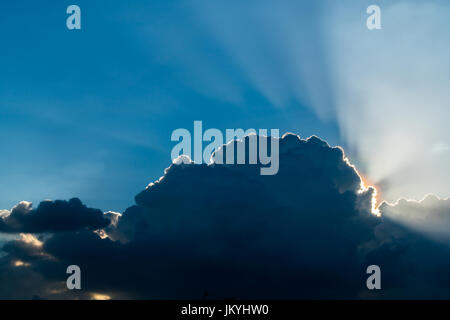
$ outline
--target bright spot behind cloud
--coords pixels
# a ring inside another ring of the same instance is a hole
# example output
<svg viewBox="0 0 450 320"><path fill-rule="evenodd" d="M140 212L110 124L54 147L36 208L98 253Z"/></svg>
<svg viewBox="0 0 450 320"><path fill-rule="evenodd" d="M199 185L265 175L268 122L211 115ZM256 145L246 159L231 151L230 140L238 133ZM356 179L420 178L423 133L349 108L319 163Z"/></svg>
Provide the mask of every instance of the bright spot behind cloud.
<svg viewBox="0 0 450 320"><path fill-rule="evenodd" d="M449 38L450 4L442 2L384 2L380 5L382 12L382 31L369 31L365 26L365 15L355 13L364 11L362 6L347 7L335 5L327 28L332 59L333 86L336 99L336 114L343 138L362 161L366 174L383 190L383 197L391 201L404 197L420 199L426 194L431 192L441 196L447 196L450 189L450 154L447 147L450 135L447 123L450 115L450 61L448 57L450 50Z"/></svg>

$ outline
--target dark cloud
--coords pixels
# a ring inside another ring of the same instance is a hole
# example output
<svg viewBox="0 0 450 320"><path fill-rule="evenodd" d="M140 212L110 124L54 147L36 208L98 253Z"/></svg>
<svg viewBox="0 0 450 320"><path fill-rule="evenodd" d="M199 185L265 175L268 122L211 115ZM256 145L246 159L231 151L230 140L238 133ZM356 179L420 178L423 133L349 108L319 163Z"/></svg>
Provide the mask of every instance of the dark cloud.
<svg viewBox="0 0 450 320"><path fill-rule="evenodd" d="M79 199L75 198L66 201L61 200L51 201L42 201L36 209L32 209L30 202L22 202L17 205L9 212L4 212L0 218L0 232L11 233L32 233L55 232L75 230L86 227L93 230L107 227L110 223L110 219L99 210L86 207Z"/></svg>
<svg viewBox="0 0 450 320"><path fill-rule="evenodd" d="M382 294L383 298L408 299L450 299L450 249L448 244L437 242L427 237L423 234L395 221L388 217L384 216L381 223L374 229L375 237L372 243L366 244L366 253L364 257L364 265L376 264L381 267L384 286Z"/></svg>
<svg viewBox="0 0 450 320"><path fill-rule="evenodd" d="M280 166L277 176L262 176L257 165L209 165L183 164L170 166L163 177L136 196L136 205L129 208L121 215L111 212L104 215L111 223L99 232L88 228L74 228L44 236L39 239L24 234L21 239L8 242L3 249L5 256L0 259L5 273L9 268L13 272L28 270L34 281L43 288L40 293L33 289L33 294L44 298L77 296L85 299L96 293L106 294L114 298L144 298L155 299L202 298L206 291L211 298L352 298L379 297L385 298L430 297L448 297L450 253L447 245L439 244L399 224L388 216L380 218L371 214L374 188L362 189L360 176L345 158L341 148L333 148L315 136L304 141L293 135L285 135L280 141ZM66 266L73 264L80 265L82 272L82 292L70 292L64 288ZM367 291L365 270L370 263L380 265L382 272L382 290L377 292Z"/></svg>

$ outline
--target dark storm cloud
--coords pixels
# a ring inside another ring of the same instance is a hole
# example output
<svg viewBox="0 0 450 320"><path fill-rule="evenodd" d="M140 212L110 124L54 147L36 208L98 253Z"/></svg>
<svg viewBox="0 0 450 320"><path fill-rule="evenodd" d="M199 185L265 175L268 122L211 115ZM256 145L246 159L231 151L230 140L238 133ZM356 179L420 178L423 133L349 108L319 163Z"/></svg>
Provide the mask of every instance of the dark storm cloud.
<svg viewBox="0 0 450 320"><path fill-rule="evenodd" d="M388 217L377 218L371 212L372 189L361 190L361 181L355 169L347 163L341 148L333 148L315 136L304 141L294 135L285 135L280 141L280 166L277 176L261 176L256 165L203 165L189 164L173 165L167 169L163 177L136 196L136 205L129 208L121 215L111 213L105 214L112 223L101 232L94 232L86 228L58 233L36 240L25 238L7 243L3 250L6 254L1 260L4 272L9 269L16 273L26 270L37 279L45 279L43 290L38 295L44 297L87 297L94 293L107 294L114 298L202 298L206 292L213 298L346 298L377 297L394 298L417 297L444 297L448 296L450 256L448 246L435 243L399 224ZM82 291L69 293L64 286L66 267L72 264L80 265L82 272ZM382 291L370 292L365 288L366 269L369 264L380 264L382 272Z"/></svg>
<svg viewBox="0 0 450 320"><path fill-rule="evenodd" d="M379 265L382 271L383 283L382 297L389 299L450 299L450 247L446 244L434 241L423 234L395 221L388 217L383 217L381 223L373 230L376 236L371 244L365 244L367 250L363 260L365 265L375 264Z"/></svg>
<svg viewBox="0 0 450 320"><path fill-rule="evenodd" d="M86 207L79 199L75 198L66 201L59 200L53 201L42 201L36 209L32 209L30 202L21 202L12 209L11 212L3 213L0 219L0 232L11 233L32 233L55 232L74 230L86 227L94 230L106 227L110 224L110 220L99 210Z"/></svg>

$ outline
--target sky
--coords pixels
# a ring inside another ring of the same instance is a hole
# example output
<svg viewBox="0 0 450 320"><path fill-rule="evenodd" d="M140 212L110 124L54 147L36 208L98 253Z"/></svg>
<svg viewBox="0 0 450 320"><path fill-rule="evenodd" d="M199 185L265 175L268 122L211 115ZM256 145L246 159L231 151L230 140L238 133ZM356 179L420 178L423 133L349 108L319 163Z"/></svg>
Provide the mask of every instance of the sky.
<svg viewBox="0 0 450 320"><path fill-rule="evenodd" d="M182 2L150 1L146 3L126 4L121 1L80 1L83 29L72 32L65 27L67 3L17 1L13 4L1 3L0 26L4 31L0 67L2 71L0 90L0 122L1 148L4 152L0 160L3 169L0 207L8 209L21 200L36 202L45 199L66 199L76 195L91 205L109 210L124 210L130 203L130 199L150 182L160 177L171 162L170 151L174 145L170 138L172 131L178 128L193 129L193 120L202 120L205 128L280 128L280 132L292 131L304 136L319 134L337 144L337 128L331 119L324 126L314 112L303 102L291 97L276 106L248 79L240 66L204 25L195 6L187 5Z"/></svg>
<svg viewBox="0 0 450 320"><path fill-rule="evenodd" d="M382 11L382 30L366 29L368 1L349 1L341 6L331 1L238 2L180 1L152 1L127 4L120 1L80 1L82 30L68 30L65 26L67 3L19 1L1 4L2 51L1 55L0 120L2 180L0 208L9 209L20 200L65 199L77 194L91 205L110 210L124 210L135 193L160 176L170 163L171 132L178 128L192 129L194 120L203 120L205 128L279 128L281 133L292 132L304 137L316 134L334 145L341 145L368 179L382 189L386 200L394 201L401 197L420 199L428 193L448 197L449 131L446 124L448 105L448 25L450 10L446 2L410 1L379 1Z"/></svg>
<svg viewBox="0 0 450 320"><path fill-rule="evenodd" d="M169 1L155 0L138 2L83 0L68 2L18 0L0 3L0 151L1 182L0 187L0 230L8 259L5 265L19 257L17 249L26 245L69 261L51 239L60 239L61 243L80 237L80 243L117 253L127 252L138 261L140 249L153 239L164 240L173 252L182 252L182 245L159 229L140 229L136 219L151 212L157 225L178 231L179 221L171 225L157 214L165 211L175 215L185 210L188 218L195 219L195 213L166 200L173 199L185 204L195 199L199 204L212 197L202 184L191 183L202 196L192 194L177 185L196 180L215 185L201 167L189 167L185 177L171 166L172 132L180 127L193 131L194 121L203 121L203 128L279 129L280 136L287 132L294 133L299 141L286 139L298 153L286 154L281 167L305 182L291 185L285 176L261 181L255 195L271 191L276 197L267 201L267 206L280 209L282 199L289 212L325 212L327 208L308 202L308 198L337 204L330 212L350 212L354 216L371 209L365 201L373 195L373 189L356 190L361 181L376 188L378 201L387 219L375 227L365 220L355 230L345 214L341 219L355 234L351 254L356 255L353 247L363 245L371 249L362 257L368 261L388 251L397 257L395 244L388 248L381 246L386 240L380 234L401 234L399 242L419 241L422 246L390 263L400 266L433 247L431 240L439 243L438 253L449 240L445 230L450 192L450 129L448 125L450 73L450 3L443 0L351 0L339 2L329 0ZM261 209L258 203L235 199L226 212L245 212L241 227L230 224L218 234L245 230L254 217L250 213ZM146 291L132 292L117 282L117 292L106 290L103 282L92 286L117 297L153 297L166 295ZM71 3L81 7L81 30L68 30L66 9ZM217 188L248 183L246 168L237 179L215 169L210 174L225 182ZM381 30L369 30L366 25L368 5L381 7ZM123 212L122 224L108 226L114 214L103 217L100 212ZM104 242L93 237L93 229L101 229L109 236ZM37 239L13 237L18 233L38 234ZM430 275L448 262L427 266ZM211 242L230 250L233 246L213 238ZM330 248L330 242L319 239L317 243L319 249ZM214 230L218 222L207 217L205 224ZM300 223L286 218L273 233L281 232L283 223ZM146 189L149 184L163 176L165 182ZM305 248L292 246L283 258ZM288 186L303 191L302 197L290 193ZM205 204L199 208L200 214L215 209ZM285 239L279 243L274 235L274 247L289 245ZM251 297L255 293L249 283L243 290ZM247 247L246 238L229 240ZM368 230L374 237L366 240L360 230ZM186 243L197 243L186 230ZM19 226L4 217L18 216ZM222 283L216 283L226 293L234 294ZM55 234L53 238L38 238L41 233ZM347 296L365 296L356 289ZM62 220L55 219L54 212L63 212ZM268 247L261 239L254 248ZM316 155L317 166L305 160L309 159ZM349 192L338 196L334 187ZM47 270L40 276L53 281ZM341 149L354 167L341 159L343 155ZM428 289L440 296L441 292L432 286ZM307 203L290 203L298 197ZM315 135L324 143L306 138ZM257 237L265 225L259 230L250 230ZM222 206L226 201L219 197L216 202ZM84 218L72 220L74 212ZM316 180L324 185L323 190L315 185ZM185 296L194 297L198 293L186 292ZM46 281L46 290L55 284ZM427 258L438 262L437 255Z"/></svg>

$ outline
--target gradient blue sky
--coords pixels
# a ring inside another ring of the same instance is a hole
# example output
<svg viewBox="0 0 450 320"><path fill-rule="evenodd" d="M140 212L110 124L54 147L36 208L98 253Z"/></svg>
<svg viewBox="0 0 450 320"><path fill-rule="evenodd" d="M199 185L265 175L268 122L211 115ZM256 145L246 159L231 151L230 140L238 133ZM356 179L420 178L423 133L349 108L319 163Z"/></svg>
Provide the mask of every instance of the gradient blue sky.
<svg viewBox="0 0 450 320"><path fill-rule="evenodd" d="M170 164L171 132L180 127L191 129L195 120L203 120L204 128L280 128L281 132L292 131L304 136L317 134L334 143L338 143L336 127L331 120L323 124L312 111L297 100L287 101L280 107L276 107L247 81L241 70L225 51L214 42L195 16L192 9L182 1L149 1L145 3L117 1L75 1L82 9L82 31L68 31L65 25L66 9L73 2L37 1L19 1L0 4L0 26L2 37L2 49L0 53L0 139L2 176L0 208L9 208L21 200L66 199L75 195L91 206L106 209L121 210L130 205L134 196L150 182L163 174L163 169ZM183 55L192 62L185 66L179 58ZM277 61L266 61L276 68ZM190 70L194 64L198 70Z"/></svg>
<svg viewBox="0 0 450 320"><path fill-rule="evenodd" d="M430 191L442 197L449 194L450 132L446 123L450 100L448 96L450 7L445 1L402 0L350 1L340 4L333 1L178 1L28 1L19 0L0 4L1 49L0 54L0 165L2 169L0 208L8 209L21 200L36 202L46 199L66 199L76 196L88 205L106 210L122 210L131 204L134 196L150 182L160 177L170 163L171 133L178 128L192 129L194 120L203 120L203 128L279 128L281 133L289 131L305 137L315 134L335 145L342 145L361 171L380 187L387 199L394 200L402 195L419 198ZM370 31L366 28L366 6L376 3L382 8L382 30ZM82 13L82 31L69 31L66 27L66 7L72 4L80 5Z"/></svg>

